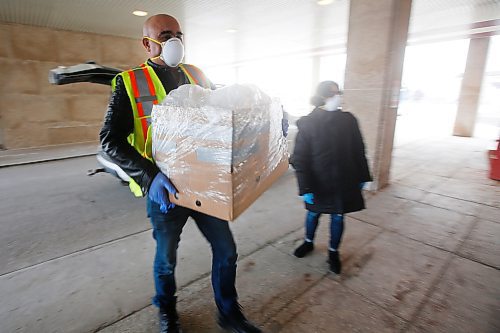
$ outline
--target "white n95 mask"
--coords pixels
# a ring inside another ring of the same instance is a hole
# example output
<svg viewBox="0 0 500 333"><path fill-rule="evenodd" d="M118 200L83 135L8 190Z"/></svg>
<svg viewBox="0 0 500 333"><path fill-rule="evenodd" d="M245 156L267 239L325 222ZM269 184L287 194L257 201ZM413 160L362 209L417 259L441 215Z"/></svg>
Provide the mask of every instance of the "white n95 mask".
<svg viewBox="0 0 500 333"><path fill-rule="evenodd" d="M335 96L328 98L325 101L325 103L323 107L326 111L334 111L338 110L342 102L342 99L340 95L335 95Z"/></svg>
<svg viewBox="0 0 500 333"><path fill-rule="evenodd" d="M173 37L164 42L160 42L152 38L144 36L146 37L143 37L158 44L162 46L161 54L157 57L151 59L160 58L167 66L172 67L177 67L181 62L184 56L184 48L181 40L177 37Z"/></svg>
<svg viewBox="0 0 500 333"><path fill-rule="evenodd" d="M160 57L161 60L170 67L177 67L181 62L184 56L184 48L182 42L179 38L174 37L167 40L166 42L162 43L162 51Z"/></svg>

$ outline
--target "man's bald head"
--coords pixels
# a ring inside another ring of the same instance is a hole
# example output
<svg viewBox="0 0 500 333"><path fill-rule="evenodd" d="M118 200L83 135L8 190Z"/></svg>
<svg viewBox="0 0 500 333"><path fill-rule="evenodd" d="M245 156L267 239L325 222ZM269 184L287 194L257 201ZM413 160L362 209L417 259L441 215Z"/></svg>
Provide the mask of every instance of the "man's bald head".
<svg viewBox="0 0 500 333"><path fill-rule="evenodd" d="M165 14L158 14L147 19L143 27L143 37L148 37L160 43L164 42L172 37L176 37L182 40L183 38L183 34L179 22L172 16ZM142 42L152 61L160 65L166 65L162 60L158 58L161 52L161 46L158 44L146 38L143 38Z"/></svg>
<svg viewBox="0 0 500 333"><path fill-rule="evenodd" d="M157 39L155 38L159 37L154 35L159 31L156 30L161 29L166 27L175 28L176 31L180 31L180 25L176 18L170 15L164 14L158 14L148 18L145 22L143 26L143 36Z"/></svg>

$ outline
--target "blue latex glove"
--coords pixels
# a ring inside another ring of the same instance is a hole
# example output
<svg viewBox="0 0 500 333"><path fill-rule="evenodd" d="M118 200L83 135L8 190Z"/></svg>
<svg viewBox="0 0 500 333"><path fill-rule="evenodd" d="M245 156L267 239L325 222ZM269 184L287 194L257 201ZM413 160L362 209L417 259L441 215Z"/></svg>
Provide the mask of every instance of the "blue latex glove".
<svg viewBox="0 0 500 333"><path fill-rule="evenodd" d="M302 197L305 203L312 205L314 204L314 194L312 193L307 193L302 196Z"/></svg>
<svg viewBox="0 0 500 333"><path fill-rule="evenodd" d="M287 111L286 113L283 109L282 129L282 130L284 137L287 137L288 133L289 125L288 116Z"/></svg>
<svg viewBox="0 0 500 333"><path fill-rule="evenodd" d="M168 196L168 193L174 194L178 193L176 189L167 177L160 171L155 177L152 182L149 189L148 194L149 198L154 202L160 205L161 212L166 213L171 209L175 207L175 204L171 203Z"/></svg>
<svg viewBox="0 0 500 333"><path fill-rule="evenodd" d="M359 184L359 188L362 189L364 189L364 187L366 183L364 182L363 182Z"/></svg>

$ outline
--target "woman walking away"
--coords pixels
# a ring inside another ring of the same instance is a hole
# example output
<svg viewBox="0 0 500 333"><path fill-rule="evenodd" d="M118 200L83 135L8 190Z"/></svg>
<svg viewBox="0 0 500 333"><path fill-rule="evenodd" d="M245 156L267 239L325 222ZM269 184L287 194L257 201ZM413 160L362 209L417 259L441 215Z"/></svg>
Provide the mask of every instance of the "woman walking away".
<svg viewBox="0 0 500 333"><path fill-rule="evenodd" d="M343 112L340 106L342 94L337 83L330 81L324 81L318 85L316 95L311 99L311 103L315 106L314 110L308 115L299 119L297 123L298 129L292 161L296 173L300 195L303 199L307 210L305 224L305 238L303 243L293 252L296 257L302 258L314 249L314 239L320 216L324 214L330 214L330 237L328 261L332 272L341 274L341 263L339 255L339 247L341 242L344 226L344 214L361 210L365 208L362 190L364 183L372 180L365 155L365 149L361 133L356 119L350 112Z"/></svg>

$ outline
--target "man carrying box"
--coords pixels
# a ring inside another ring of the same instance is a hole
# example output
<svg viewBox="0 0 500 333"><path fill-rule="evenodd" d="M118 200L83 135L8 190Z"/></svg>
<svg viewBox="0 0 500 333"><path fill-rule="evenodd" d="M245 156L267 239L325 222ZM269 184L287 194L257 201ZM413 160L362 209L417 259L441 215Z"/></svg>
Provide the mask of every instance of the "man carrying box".
<svg viewBox="0 0 500 333"><path fill-rule="evenodd" d="M175 278L176 254L181 232L188 218L192 217L200 230L211 246L213 255L212 268L212 283L215 301L218 309L218 322L221 327L234 332L262 332L244 317L239 306L235 286L237 251L236 247L228 222L190 209L174 205L169 201L168 193L175 194L177 190L167 177L163 174L155 164L152 157L151 130L151 116L152 106L162 101L170 91L184 84L197 84L206 88L214 88L211 83L197 67L180 63L183 57L182 31L178 22L174 17L164 14L151 16L144 24L142 42L150 58L139 67L123 72L116 76L112 84L113 89L103 127L100 133L100 138L103 149L131 178L129 186L136 196L148 195L147 202L147 212L153 226L153 236L156 241L156 253L154 261L154 278L156 293L153 299L153 304L159 307L160 332L180 332L176 304L176 285Z"/></svg>

